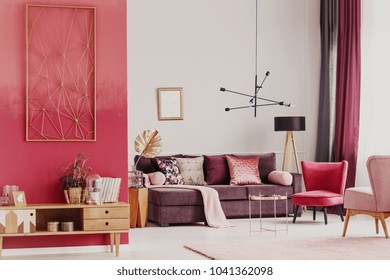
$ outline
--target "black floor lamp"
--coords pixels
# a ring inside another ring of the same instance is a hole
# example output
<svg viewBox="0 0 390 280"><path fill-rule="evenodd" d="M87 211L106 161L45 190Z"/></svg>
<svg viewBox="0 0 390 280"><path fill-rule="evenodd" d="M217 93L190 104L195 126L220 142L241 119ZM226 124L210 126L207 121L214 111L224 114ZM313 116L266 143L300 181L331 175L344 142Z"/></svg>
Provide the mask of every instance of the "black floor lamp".
<svg viewBox="0 0 390 280"><path fill-rule="evenodd" d="M299 162L298 157L293 131L305 131L305 117L301 116L287 116L283 117L275 117L274 122L274 131L286 131L286 137L284 151L283 166L281 170L291 172L291 146L293 149L297 171L297 172L301 174L301 170Z"/></svg>

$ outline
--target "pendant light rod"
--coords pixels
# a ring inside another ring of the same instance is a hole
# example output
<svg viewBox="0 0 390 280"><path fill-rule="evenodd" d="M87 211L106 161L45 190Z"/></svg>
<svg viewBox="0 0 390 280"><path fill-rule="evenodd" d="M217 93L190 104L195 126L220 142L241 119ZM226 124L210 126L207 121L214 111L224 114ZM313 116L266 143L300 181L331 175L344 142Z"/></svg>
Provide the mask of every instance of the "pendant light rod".
<svg viewBox="0 0 390 280"><path fill-rule="evenodd" d="M221 92L228 92L250 98L249 102L253 105L235 107L231 108L225 108L225 111L237 110L238 109L254 108L254 117L257 117L257 107L272 106L277 105L289 107L292 107L291 103L289 103L282 101L278 101L270 99L258 97L258 94L268 76L270 75L270 71L266 71L265 75L260 85L258 83L258 25L258 0L256 0L255 9L255 49L255 69L254 90L254 94L252 95L239 92L227 89L223 87L219 88ZM260 100L269 103L258 104L258 100Z"/></svg>

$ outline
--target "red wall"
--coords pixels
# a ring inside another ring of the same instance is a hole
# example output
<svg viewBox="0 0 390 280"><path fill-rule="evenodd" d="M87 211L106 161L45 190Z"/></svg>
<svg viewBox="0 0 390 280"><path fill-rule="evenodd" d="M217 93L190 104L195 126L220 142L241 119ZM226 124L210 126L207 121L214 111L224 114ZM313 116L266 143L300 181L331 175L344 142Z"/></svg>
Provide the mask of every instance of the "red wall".
<svg viewBox="0 0 390 280"><path fill-rule="evenodd" d="M89 157L89 164L95 172L103 176L122 177L122 183L120 197L120 201L127 201L127 92L127 61L126 0L83 0L63 1L45 0L44 4L63 5L92 6L96 7L97 31L96 35L97 43L96 50L97 58L96 99L97 112L96 117L97 127L96 132L97 142L25 142L26 119L25 108L25 86L26 82L25 65L25 3L43 3L41 1L1 0L0 9L0 154L0 188L5 185L18 185L21 190L25 191L27 203L39 203L64 202L63 192L59 185L60 168L72 161L77 153L82 152ZM105 235L79 235L71 236L4 238L4 248L17 248L108 244ZM122 243L128 243L128 235L122 234Z"/></svg>

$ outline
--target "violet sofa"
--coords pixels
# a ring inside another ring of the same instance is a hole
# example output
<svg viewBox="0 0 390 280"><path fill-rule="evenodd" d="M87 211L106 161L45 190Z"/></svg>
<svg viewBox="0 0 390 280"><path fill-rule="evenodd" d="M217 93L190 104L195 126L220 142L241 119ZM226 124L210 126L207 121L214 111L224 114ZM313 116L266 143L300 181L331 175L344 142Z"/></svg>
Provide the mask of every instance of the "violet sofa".
<svg viewBox="0 0 390 280"><path fill-rule="evenodd" d="M260 154L259 167L259 171L262 185L229 185L230 178L228 165L224 155L216 156L203 155L204 159L203 169L207 186L215 189L218 193L222 208L227 218L245 218L249 217L249 206L248 199L249 195L257 195L260 193L264 195L288 195L287 207L288 214L293 214L293 209L291 201L292 194L302 192L302 174L292 173L293 181L290 186L273 184L268 181L268 176L270 172L276 170L276 160L275 153ZM202 222L206 223L203 206L202 197L198 190L169 188L169 187L150 188L148 191L148 220L163 226L167 226L175 224ZM148 173L159 171L158 165L156 159L141 158L137 165L137 169L147 174ZM273 201L262 201L262 217L273 217ZM286 212L286 205L285 201L277 201L276 216L284 216ZM259 201L251 201L252 215L259 217ZM187 157L196 157L192 156L179 154L170 156L158 157L156 158ZM137 155L134 162L138 159ZM301 212L297 213L300 217Z"/></svg>

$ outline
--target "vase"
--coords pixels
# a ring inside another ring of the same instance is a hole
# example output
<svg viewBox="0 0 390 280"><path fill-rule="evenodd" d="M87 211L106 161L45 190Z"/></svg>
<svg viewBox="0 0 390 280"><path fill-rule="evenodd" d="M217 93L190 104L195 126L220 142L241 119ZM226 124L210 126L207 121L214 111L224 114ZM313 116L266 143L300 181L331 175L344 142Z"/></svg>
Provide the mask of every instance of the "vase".
<svg viewBox="0 0 390 280"><path fill-rule="evenodd" d="M139 188L143 187L143 172L138 170L136 170L135 166L132 166L131 170L128 173L128 187L131 188Z"/></svg>
<svg viewBox="0 0 390 280"><path fill-rule="evenodd" d="M69 204L79 204L83 202L83 197L84 197L82 188L81 187L77 187L75 188L70 188L64 191L66 202Z"/></svg>

